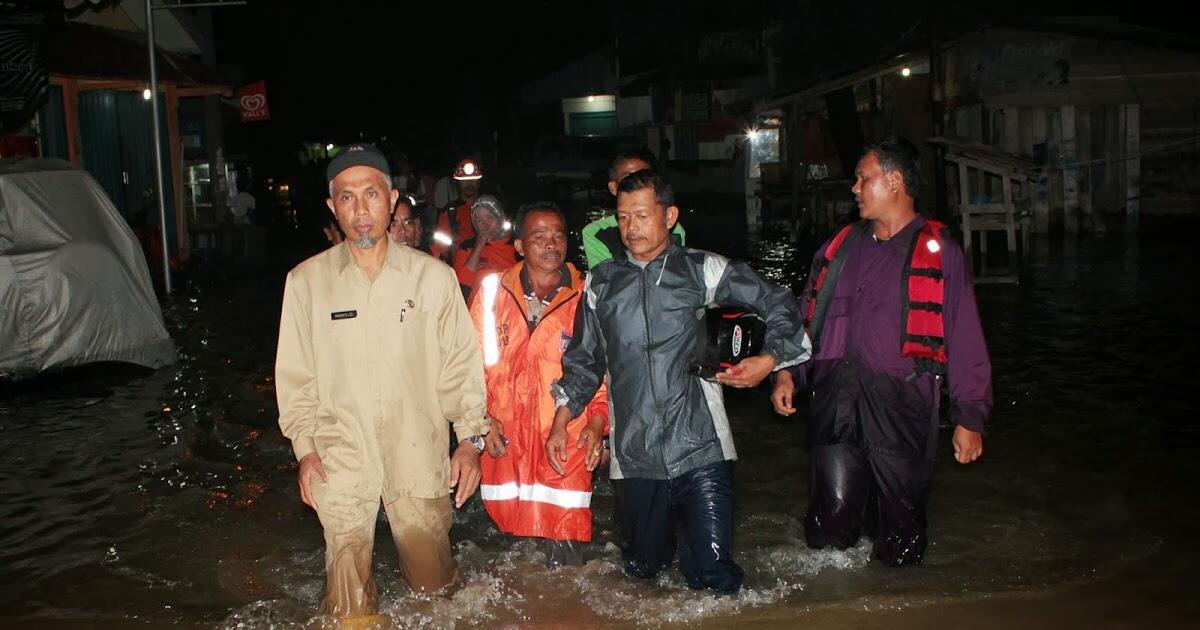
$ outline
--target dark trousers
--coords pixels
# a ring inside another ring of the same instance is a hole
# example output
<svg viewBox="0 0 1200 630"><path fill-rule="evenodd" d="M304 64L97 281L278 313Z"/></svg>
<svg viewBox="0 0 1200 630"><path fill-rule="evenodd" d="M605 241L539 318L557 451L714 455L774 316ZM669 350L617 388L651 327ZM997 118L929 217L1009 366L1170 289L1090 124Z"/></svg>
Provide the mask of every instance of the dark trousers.
<svg viewBox="0 0 1200 630"><path fill-rule="evenodd" d="M690 589L706 588L722 593L735 593L742 584L744 572L733 560L733 464L727 461L705 466L670 480L631 478L618 481L619 493L618 509L623 539L623 553L626 574L639 578L653 578L659 570L669 567L677 549L680 569Z"/></svg>
<svg viewBox="0 0 1200 630"><path fill-rule="evenodd" d="M926 507L932 473L932 460L924 457L908 457L869 451L856 444L812 445L812 477L810 505L805 521L806 543L813 548L831 547L845 549L855 545L864 532L874 539L873 556L879 560L893 566L920 564L927 545Z"/></svg>

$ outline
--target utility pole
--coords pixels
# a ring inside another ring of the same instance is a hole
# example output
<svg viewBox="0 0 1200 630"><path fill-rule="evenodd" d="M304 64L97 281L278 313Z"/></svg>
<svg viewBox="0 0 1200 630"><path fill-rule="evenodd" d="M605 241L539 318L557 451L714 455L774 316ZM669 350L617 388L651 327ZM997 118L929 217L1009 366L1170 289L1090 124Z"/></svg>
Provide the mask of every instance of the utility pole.
<svg viewBox="0 0 1200 630"><path fill-rule="evenodd" d="M162 256L164 291L166 295L171 295L172 287L165 198L165 180L162 164L162 150L160 132L160 122L156 56L154 14L154 10L186 8L203 8L246 5L245 0L210 1L189 3L178 2L167 4L154 4L152 0L146 0L147 51L150 71L149 87L152 116L152 135L154 147L154 159L157 194L160 217L160 233L162 244Z"/></svg>

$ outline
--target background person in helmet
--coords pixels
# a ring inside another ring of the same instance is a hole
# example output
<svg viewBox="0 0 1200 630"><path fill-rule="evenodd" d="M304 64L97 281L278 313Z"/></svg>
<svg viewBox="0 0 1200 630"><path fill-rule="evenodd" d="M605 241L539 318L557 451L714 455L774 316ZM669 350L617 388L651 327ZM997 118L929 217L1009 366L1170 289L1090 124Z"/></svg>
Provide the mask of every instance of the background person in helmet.
<svg viewBox="0 0 1200 630"><path fill-rule="evenodd" d="M696 311L715 304L738 305L758 311L768 323L762 352L717 375L721 383L737 387L754 387L772 371L808 359L809 349L795 301L787 290L768 282L746 265L709 252L679 247L669 237L678 215L670 185L657 172L644 170L626 176L618 187L618 222L626 253L590 271L571 340L562 362L563 376L553 387L557 425L583 413L607 375L612 416L610 476L620 484L619 514L626 574L649 579L671 563L676 548L675 527L679 527L678 564L689 586L729 593L740 589L744 573L733 560L733 507L732 460L737 458L720 385L688 374L701 324ZM552 454L568 448L566 435L556 430L546 448Z"/></svg>
<svg viewBox="0 0 1200 630"><path fill-rule="evenodd" d="M457 164L453 175L458 191L458 199L452 201L439 213L431 247L434 256L452 261L454 253L463 242L474 237L476 233L472 222L471 211L480 194L480 187L483 173L478 161L468 158L462 160Z"/></svg>
<svg viewBox="0 0 1200 630"><path fill-rule="evenodd" d="M590 269L607 260L613 259L614 253L624 252L614 210L604 209L604 216L589 223L584 227L581 234L587 264ZM615 202L619 181L629 174L643 169L657 169L657 162L653 154L648 149L640 148L619 152L614 158L609 168L608 190ZM685 245L685 232L682 224L676 222L671 234L678 245Z"/></svg>
<svg viewBox="0 0 1200 630"><path fill-rule="evenodd" d="M523 207L517 216L515 246L524 259L501 274L487 275L472 301L471 312L483 346L491 431L487 437L489 455L482 459L481 497L486 510L501 531L517 536L541 538L548 565L583 564L579 543L592 540L592 514L590 508L592 473L602 457L602 436L607 433L608 407L606 392L602 386L586 407L585 413L565 426L569 448L548 459L545 448L553 426L554 401L543 394L561 374L561 356L571 336L583 285L582 275L565 260L568 245L565 218L557 205L544 202Z"/></svg>
<svg viewBox="0 0 1200 630"><path fill-rule="evenodd" d="M484 436L489 428L480 351L467 309L461 302L451 271L434 259L393 242L385 233L398 192L390 188L386 159L371 145L352 145L330 162L327 173L330 195L326 203L349 238L299 264L287 276L281 313L275 377L281 432L290 440L299 464L298 484L302 501L316 511L325 537L326 590L320 609L333 617L371 616L377 612L377 591L371 569L378 510L383 502L405 580L414 591L436 592L456 581L457 571L448 536L454 516L446 488L458 487L454 500L460 508L476 488ZM452 457L448 457L451 423L458 438Z"/></svg>
<svg viewBox="0 0 1200 630"><path fill-rule="evenodd" d="M862 533L874 538L873 557L891 565L920 564L927 544L926 509L937 443L942 376L948 379L955 460L966 465L983 454L982 435L992 407L991 369L966 260L960 245L947 238L940 226L915 212L915 193L919 188L919 156L916 148L906 141L886 141L868 147L857 166L853 191L863 220L842 230L818 249L800 304L817 351L812 363L779 373L771 398L778 414L792 415L794 394L811 390L809 429L812 462L810 502L804 528L809 547L854 547Z"/></svg>
<svg viewBox="0 0 1200 630"><path fill-rule="evenodd" d="M469 213L475 232L474 236L462 242L454 254L453 267L465 297L469 298L477 288L479 280L488 273L504 271L516 263L516 251L512 237L512 227L499 201L488 194L477 198Z"/></svg>

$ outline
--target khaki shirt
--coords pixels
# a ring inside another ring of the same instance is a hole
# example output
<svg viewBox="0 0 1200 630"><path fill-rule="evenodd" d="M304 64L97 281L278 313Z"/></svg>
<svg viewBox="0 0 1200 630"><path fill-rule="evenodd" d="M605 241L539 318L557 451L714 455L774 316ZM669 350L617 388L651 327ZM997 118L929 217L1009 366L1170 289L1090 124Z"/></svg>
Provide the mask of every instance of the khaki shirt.
<svg viewBox="0 0 1200 630"><path fill-rule="evenodd" d="M482 357L475 331L453 271L435 258L389 241L386 260L373 282L355 263L347 241L301 263L288 274L282 308L275 377L281 432L291 440L297 460L314 451L320 455L332 490L339 494L389 502L400 497L437 498L449 495L449 420L459 440L488 431Z"/></svg>

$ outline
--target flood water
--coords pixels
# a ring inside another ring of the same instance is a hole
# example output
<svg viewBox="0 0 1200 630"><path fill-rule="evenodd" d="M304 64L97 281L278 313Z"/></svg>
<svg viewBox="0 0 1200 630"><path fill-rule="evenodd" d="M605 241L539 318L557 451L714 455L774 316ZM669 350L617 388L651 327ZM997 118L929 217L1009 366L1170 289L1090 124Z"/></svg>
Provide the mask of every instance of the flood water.
<svg viewBox="0 0 1200 630"><path fill-rule="evenodd" d="M414 599L401 584L389 535L377 535L376 568L384 611L401 627L460 628L689 626L836 627L1109 628L1200 627L1196 597L1199 447L1197 416L1200 312L1196 247L1182 238L1117 235L1098 239L1036 239L1027 277L1021 286L979 286L978 296L994 364L996 409L983 460L967 467L954 463L945 430L930 508L931 542L923 567L894 570L869 561L869 542L846 552L809 550L802 541L808 466L803 411L791 420L773 415L765 391L729 393L728 401L741 460L736 467L736 554L748 577L738 598L717 598L687 589L676 571L653 583L636 582L621 575L610 482L596 482L596 536L583 567L547 570L534 544L497 534L476 498L456 515L453 537L464 586L450 599ZM151 374L113 368L0 394L0 624L25 627L107 627L304 628L321 624L314 612L323 587L322 538L316 516L298 500L292 451L277 429L272 374L281 281L286 262L247 269L221 269L191 283L164 310L181 355L179 363ZM799 286L813 247L768 237L726 243L719 230L692 229L688 243L745 256L772 279Z"/></svg>

